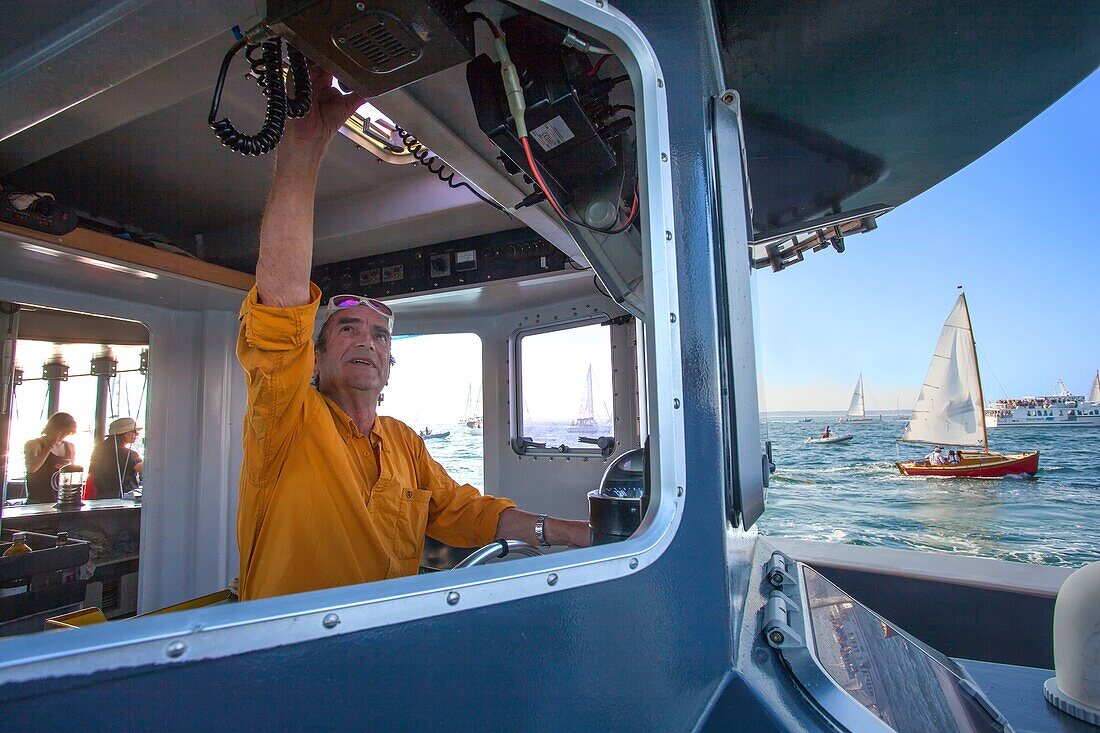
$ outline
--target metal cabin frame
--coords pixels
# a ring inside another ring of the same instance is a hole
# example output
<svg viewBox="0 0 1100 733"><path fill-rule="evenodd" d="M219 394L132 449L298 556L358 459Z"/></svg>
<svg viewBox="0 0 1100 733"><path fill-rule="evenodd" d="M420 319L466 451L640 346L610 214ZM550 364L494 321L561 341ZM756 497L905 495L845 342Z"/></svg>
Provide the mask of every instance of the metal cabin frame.
<svg viewBox="0 0 1100 733"><path fill-rule="evenodd" d="M602 0L523 0L516 5L571 21L624 56L647 111L641 132L648 162L643 205L646 273L660 282L651 291L646 346L656 379L646 378L660 494L640 535L616 546L480 568L454 578L412 578L130 622L135 633L86 628L78 645L68 633L6 643L0 667L0 712L6 729L109 729L122 722L137 730L255 729L480 730L832 730L759 637L760 564L753 522L763 507L752 327L747 249L754 228L741 174L747 167L742 146L715 142L716 124L728 132L739 125L723 76L719 34L712 3L621 2L622 15Z"/></svg>

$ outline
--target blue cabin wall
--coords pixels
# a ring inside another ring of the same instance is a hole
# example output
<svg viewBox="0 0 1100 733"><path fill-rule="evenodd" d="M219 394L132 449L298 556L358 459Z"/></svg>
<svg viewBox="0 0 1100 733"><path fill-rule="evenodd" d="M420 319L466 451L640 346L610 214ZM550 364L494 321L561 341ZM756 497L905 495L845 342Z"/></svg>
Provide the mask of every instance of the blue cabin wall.
<svg viewBox="0 0 1100 733"><path fill-rule="evenodd" d="M650 3L639 0L618 5L649 39L662 65L668 97L676 224L687 475L684 516L673 543L653 565L626 578L497 605L217 660L180 663L0 687L5 729L118 729L200 730L210 728L274 729L485 730L691 730L717 699L727 714L732 700L745 730L771 730L775 720L741 681L730 674L740 627L745 571L727 568L727 557L744 563L751 540L728 528L724 503L723 450L716 320L714 200L708 172L709 101L717 86L707 4Z"/></svg>

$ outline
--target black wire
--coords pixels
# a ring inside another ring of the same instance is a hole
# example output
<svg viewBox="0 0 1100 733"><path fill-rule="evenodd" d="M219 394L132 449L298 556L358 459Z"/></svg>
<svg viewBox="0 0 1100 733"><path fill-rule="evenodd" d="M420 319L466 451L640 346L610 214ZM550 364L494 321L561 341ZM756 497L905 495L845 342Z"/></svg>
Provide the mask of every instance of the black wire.
<svg viewBox="0 0 1100 733"><path fill-rule="evenodd" d="M593 276L593 280L594 286L599 293L612 300L616 300L609 292L606 288L603 287L598 275L594 273Z"/></svg>
<svg viewBox="0 0 1100 733"><path fill-rule="evenodd" d="M213 96L208 122L223 145L243 155L258 156L271 151L278 145L285 130L286 119L304 117L311 107L312 90L305 58L301 53L288 45L288 55L294 94L293 98L288 98L283 71L282 39L275 37L259 45L249 44L243 39L235 42L223 59ZM228 118L216 119L222 93L230 64L241 48L245 48L246 56L267 101L265 119L260 131L253 135L241 133ZM259 50L260 58L253 56Z"/></svg>
<svg viewBox="0 0 1100 733"><path fill-rule="evenodd" d="M566 264L572 269L580 272L587 271L593 269L590 267L579 267L576 262L572 259L567 259Z"/></svg>
<svg viewBox="0 0 1100 733"><path fill-rule="evenodd" d="M310 110L312 99L312 85L308 70L307 62L303 54L287 43L287 59L295 96L287 98L287 117L291 119L299 119L305 116Z"/></svg>
<svg viewBox="0 0 1100 733"><path fill-rule="evenodd" d="M405 147L416 160L425 166L427 170L452 189L465 188L471 192L478 198L503 213L511 215L506 209L497 202L487 197L465 181L454 182L456 172L445 163L441 158L426 147L412 134L400 126L395 126L395 130Z"/></svg>

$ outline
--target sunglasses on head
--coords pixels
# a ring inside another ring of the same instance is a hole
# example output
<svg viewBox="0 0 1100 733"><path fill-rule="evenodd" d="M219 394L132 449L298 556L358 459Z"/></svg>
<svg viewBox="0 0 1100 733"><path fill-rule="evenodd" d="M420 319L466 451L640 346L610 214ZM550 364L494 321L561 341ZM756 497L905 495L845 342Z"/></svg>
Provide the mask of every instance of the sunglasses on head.
<svg viewBox="0 0 1100 733"><path fill-rule="evenodd" d="M394 314L391 308L380 300L349 294L332 296L328 301L326 313L326 320L338 310L361 306L366 306L386 318L387 329L391 334L393 330Z"/></svg>

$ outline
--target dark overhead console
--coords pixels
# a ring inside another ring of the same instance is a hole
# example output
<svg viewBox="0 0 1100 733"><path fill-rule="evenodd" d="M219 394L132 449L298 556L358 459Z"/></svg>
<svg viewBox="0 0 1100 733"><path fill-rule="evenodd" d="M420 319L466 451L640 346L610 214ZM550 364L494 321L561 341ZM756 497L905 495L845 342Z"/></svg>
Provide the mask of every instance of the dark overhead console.
<svg viewBox="0 0 1100 733"><path fill-rule="evenodd" d="M527 228L451 241L395 252L318 266L313 270L312 279L322 289L324 299L339 294L355 294L370 297L384 297L427 292L566 270L569 266L567 257L549 242Z"/></svg>

